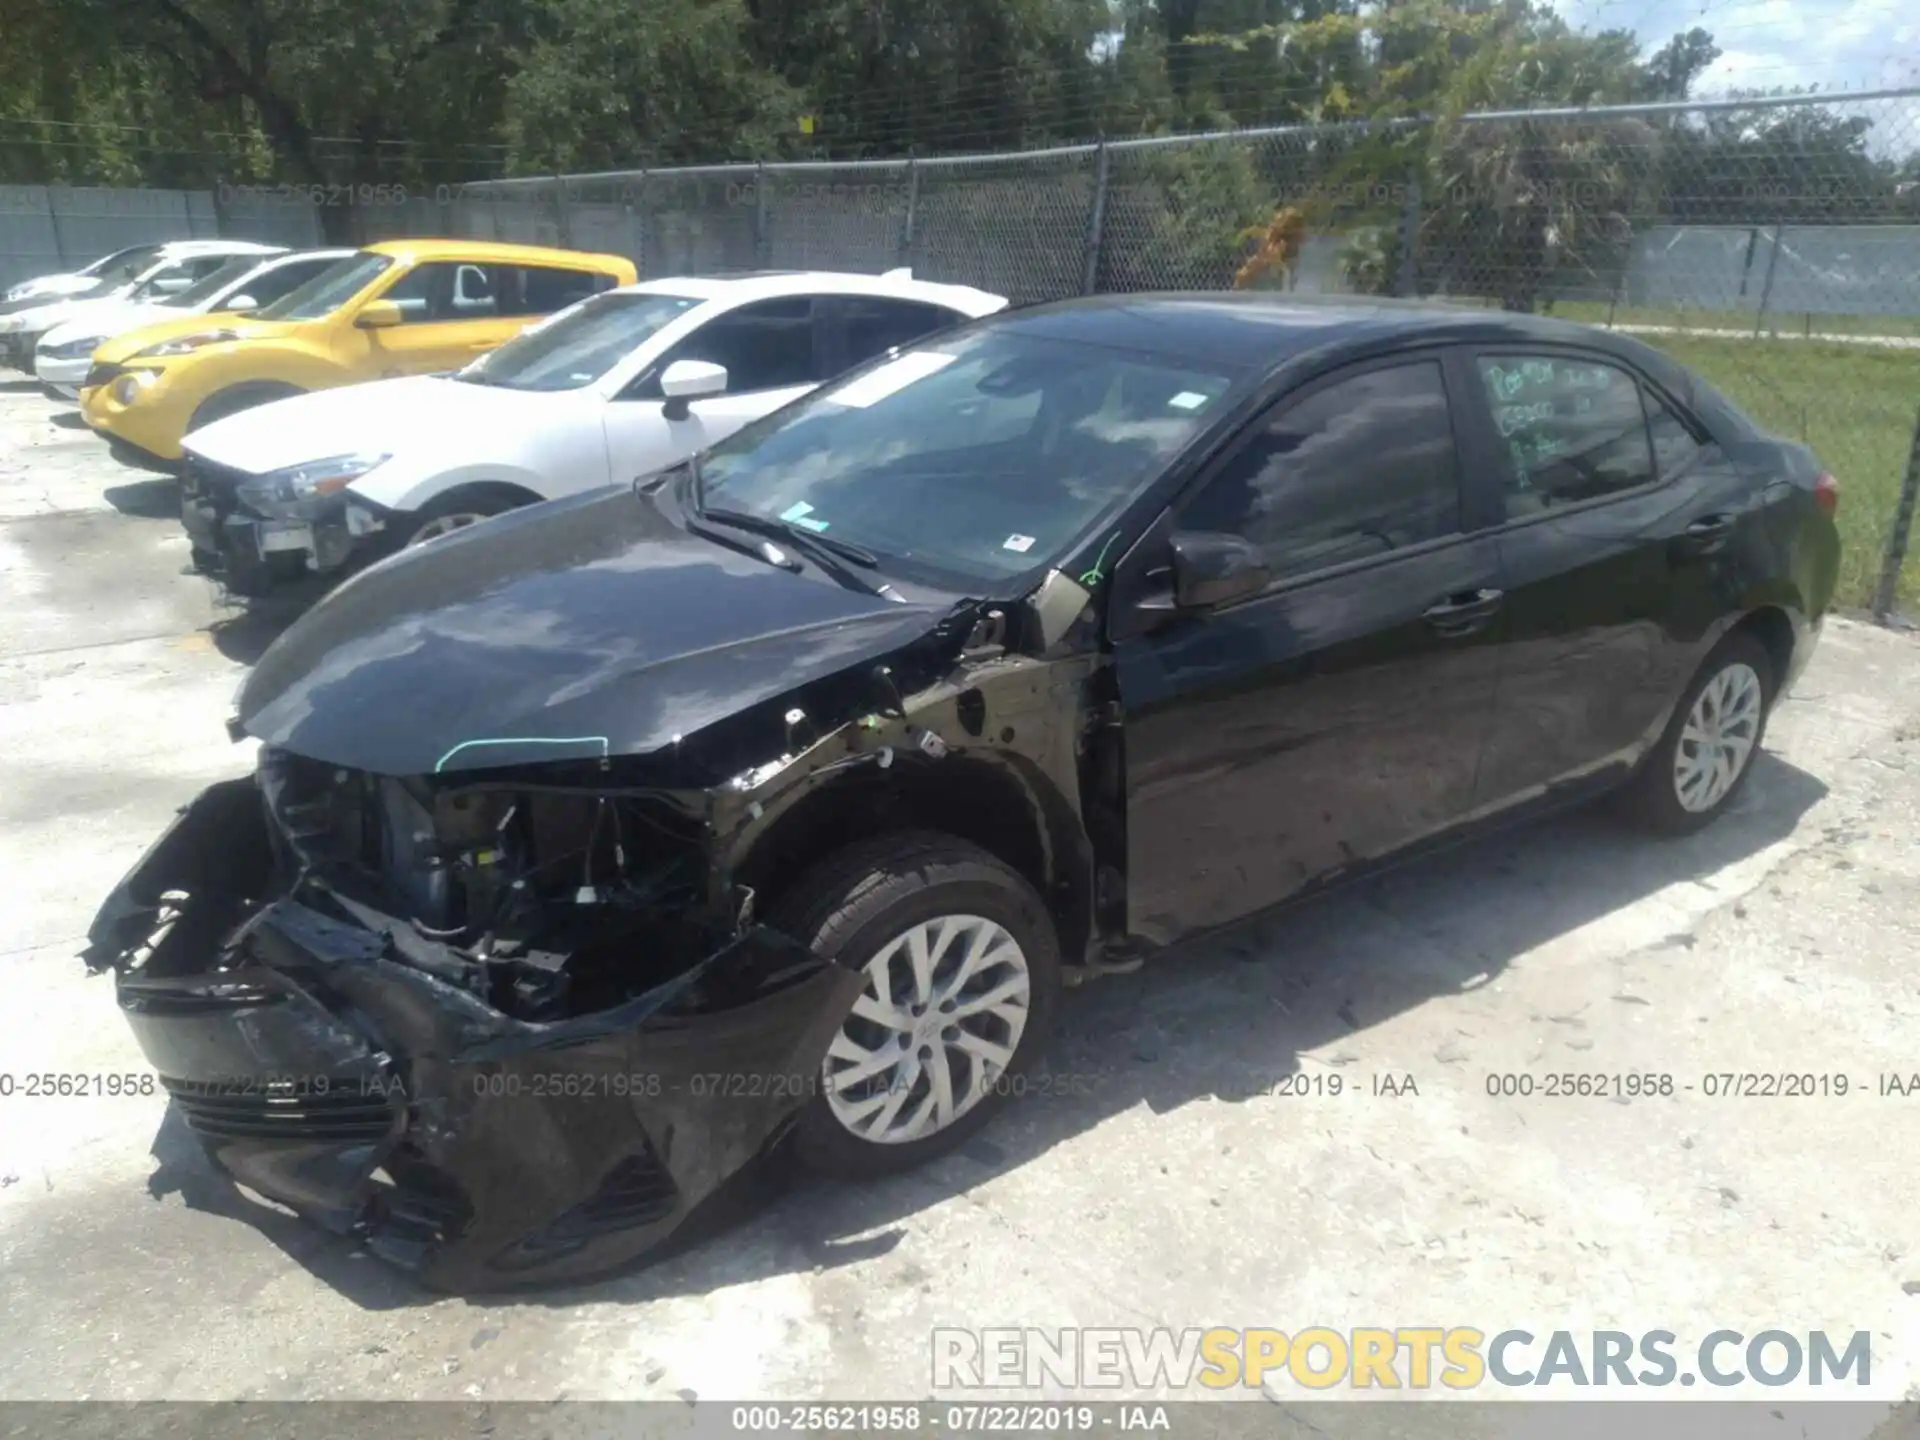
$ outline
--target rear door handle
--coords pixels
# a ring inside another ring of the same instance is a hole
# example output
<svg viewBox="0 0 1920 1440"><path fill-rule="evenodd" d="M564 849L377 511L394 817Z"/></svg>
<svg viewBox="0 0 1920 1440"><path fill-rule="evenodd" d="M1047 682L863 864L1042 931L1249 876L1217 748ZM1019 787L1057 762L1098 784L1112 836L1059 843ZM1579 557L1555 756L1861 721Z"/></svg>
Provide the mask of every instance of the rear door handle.
<svg viewBox="0 0 1920 1440"><path fill-rule="evenodd" d="M1724 545L1735 525L1735 516L1717 512L1697 519L1689 524L1677 539L1678 548L1685 554L1700 555L1714 553Z"/></svg>
<svg viewBox="0 0 1920 1440"><path fill-rule="evenodd" d="M1469 635L1483 629L1491 620L1504 602L1504 592L1496 589L1483 588L1447 596L1423 611L1423 617L1434 630L1443 636L1454 637Z"/></svg>

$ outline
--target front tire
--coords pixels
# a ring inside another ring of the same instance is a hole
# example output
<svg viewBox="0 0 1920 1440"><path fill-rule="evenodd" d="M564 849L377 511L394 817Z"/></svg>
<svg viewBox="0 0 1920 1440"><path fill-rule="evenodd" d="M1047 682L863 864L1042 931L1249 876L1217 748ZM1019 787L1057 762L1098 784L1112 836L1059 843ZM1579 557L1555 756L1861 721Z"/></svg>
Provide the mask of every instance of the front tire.
<svg viewBox="0 0 1920 1440"><path fill-rule="evenodd" d="M505 486L469 486L440 496L417 512L411 526L400 541L401 546L408 547L424 544L492 517L537 501L538 497L528 497Z"/></svg>
<svg viewBox="0 0 1920 1440"><path fill-rule="evenodd" d="M243 383L215 393L198 405L184 433L190 434L220 420L270 402L305 393L294 386L270 383Z"/></svg>
<svg viewBox="0 0 1920 1440"><path fill-rule="evenodd" d="M978 846L933 831L886 835L840 851L811 870L774 906L767 923L823 955L862 973L866 981L829 1048L816 1094L797 1121L795 1143L800 1160L817 1173L836 1179L866 1179L907 1170L955 1147L986 1124L1008 1095L1017 1092L1043 1046L1060 990L1060 961L1055 928L1041 899L1020 875Z"/></svg>
<svg viewBox="0 0 1920 1440"><path fill-rule="evenodd" d="M1640 825L1658 834L1683 835L1702 829L1725 811L1741 791L1759 754L1777 683L1768 651L1753 636L1735 632L1709 655L1680 701L1661 738L1624 795L1629 813Z"/></svg>

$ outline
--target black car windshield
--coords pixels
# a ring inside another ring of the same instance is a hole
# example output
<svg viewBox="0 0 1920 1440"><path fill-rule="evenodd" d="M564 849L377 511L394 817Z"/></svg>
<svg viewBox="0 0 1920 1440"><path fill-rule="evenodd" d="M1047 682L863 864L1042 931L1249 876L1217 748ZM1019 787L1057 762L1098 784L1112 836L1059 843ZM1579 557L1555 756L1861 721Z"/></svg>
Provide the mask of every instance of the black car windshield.
<svg viewBox="0 0 1920 1440"><path fill-rule="evenodd" d="M707 509L745 511L859 545L914 578L949 587L992 583L1062 557L1070 543L1120 508L1214 413L1235 380L1226 367L1042 338L992 326L902 352L776 412L717 445L701 459L702 496Z"/></svg>
<svg viewBox="0 0 1920 1440"><path fill-rule="evenodd" d="M591 384L673 320L703 302L688 296L656 293L609 293L590 299L528 329L460 372L456 379L525 391L573 390Z"/></svg>
<svg viewBox="0 0 1920 1440"><path fill-rule="evenodd" d="M394 263L390 256L364 252L340 260L278 300L254 312L255 319L302 321L323 318L357 295Z"/></svg>
<svg viewBox="0 0 1920 1440"><path fill-rule="evenodd" d="M237 258L219 267L185 290L173 295L162 297L159 303L186 310L196 310L215 296L223 289L249 274L261 264L262 256L248 256Z"/></svg>

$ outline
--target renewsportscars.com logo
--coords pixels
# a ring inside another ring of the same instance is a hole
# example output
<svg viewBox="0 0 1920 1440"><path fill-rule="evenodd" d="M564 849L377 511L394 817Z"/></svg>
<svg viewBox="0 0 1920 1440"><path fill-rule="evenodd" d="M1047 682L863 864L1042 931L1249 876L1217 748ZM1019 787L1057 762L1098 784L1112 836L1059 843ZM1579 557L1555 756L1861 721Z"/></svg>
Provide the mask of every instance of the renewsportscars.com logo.
<svg viewBox="0 0 1920 1440"><path fill-rule="evenodd" d="M1262 1328L935 1329L932 1333L932 1382L936 1391L1041 1389L1157 1391L1299 1388L1314 1390L1474 1389L1487 1385L1561 1390L1626 1387L1868 1386L1871 1378L1870 1331L1854 1331L1840 1343L1823 1330L1716 1330L1690 1345L1670 1331L1486 1331L1471 1327L1355 1327L1345 1330L1316 1326L1293 1332Z"/></svg>

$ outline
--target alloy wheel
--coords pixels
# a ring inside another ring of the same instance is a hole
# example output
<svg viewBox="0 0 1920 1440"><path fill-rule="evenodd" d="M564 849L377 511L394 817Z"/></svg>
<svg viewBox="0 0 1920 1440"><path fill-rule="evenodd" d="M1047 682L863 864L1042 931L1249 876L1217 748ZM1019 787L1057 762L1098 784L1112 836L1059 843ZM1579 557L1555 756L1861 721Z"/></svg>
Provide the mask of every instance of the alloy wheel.
<svg viewBox="0 0 1920 1440"><path fill-rule="evenodd" d="M479 523L489 517L481 513L459 512L436 517L423 523L409 540L408 545L423 544L430 540Z"/></svg>
<svg viewBox="0 0 1920 1440"><path fill-rule="evenodd" d="M1699 693L1687 717L1674 753L1673 776L1676 797L1684 810L1696 814L1713 809L1729 793L1750 760L1759 731L1763 705L1763 690L1759 675L1750 665L1737 661L1718 671Z"/></svg>
<svg viewBox="0 0 1920 1440"><path fill-rule="evenodd" d="M1027 956L1012 935L998 923L976 915L950 915L919 922L881 947L865 967L866 985L828 1050L821 1073L831 1114L854 1136L873 1143L898 1144L924 1139L947 1128L986 1097L1013 1061L1028 1020L1031 992Z"/></svg>

